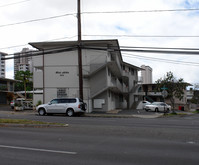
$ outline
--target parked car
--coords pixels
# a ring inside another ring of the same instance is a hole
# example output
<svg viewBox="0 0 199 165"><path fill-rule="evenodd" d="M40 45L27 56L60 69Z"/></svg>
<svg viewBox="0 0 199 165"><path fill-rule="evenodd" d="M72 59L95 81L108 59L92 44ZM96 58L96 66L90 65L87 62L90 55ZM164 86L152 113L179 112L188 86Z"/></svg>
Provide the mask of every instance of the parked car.
<svg viewBox="0 0 199 165"><path fill-rule="evenodd" d="M37 112L38 110L39 115L52 114L65 114L69 116L73 116L76 113L85 113L86 109L86 103L84 103L81 99L77 98L58 98L51 100L49 103L40 105L36 107Z"/></svg>
<svg viewBox="0 0 199 165"><path fill-rule="evenodd" d="M140 101L136 108L137 109L144 109L145 105L150 104L152 103L148 101L143 101L145 100L141 101Z"/></svg>
<svg viewBox="0 0 199 165"><path fill-rule="evenodd" d="M161 111L165 112L163 111L168 112L171 110L171 106L163 102L154 102L149 105L146 105L144 109L147 111L153 111L157 112Z"/></svg>
<svg viewBox="0 0 199 165"><path fill-rule="evenodd" d="M22 102L26 99L22 98L17 98L16 100L12 100L10 103L10 106L13 110L16 102L17 103L20 104L18 103L22 104Z"/></svg>
<svg viewBox="0 0 199 165"><path fill-rule="evenodd" d="M142 101L143 107L144 110L146 105L150 105L152 103L148 101Z"/></svg>

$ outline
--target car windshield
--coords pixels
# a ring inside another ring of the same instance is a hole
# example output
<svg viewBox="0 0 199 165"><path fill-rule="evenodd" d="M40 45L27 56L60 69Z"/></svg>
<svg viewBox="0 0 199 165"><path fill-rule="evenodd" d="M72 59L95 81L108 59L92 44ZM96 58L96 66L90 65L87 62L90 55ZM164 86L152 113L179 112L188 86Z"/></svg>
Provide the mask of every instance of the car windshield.
<svg viewBox="0 0 199 165"><path fill-rule="evenodd" d="M152 105L159 105L159 103L157 102L153 102Z"/></svg>
<svg viewBox="0 0 199 165"><path fill-rule="evenodd" d="M53 100L49 103L53 104L57 104L58 102L58 100L56 99Z"/></svg>
<svg viewBox="0 0 199 165"><path fill-rule="evenodd" d="M153 102L152 105L157 105L166 106L167 104L163 102Z"/></svg>

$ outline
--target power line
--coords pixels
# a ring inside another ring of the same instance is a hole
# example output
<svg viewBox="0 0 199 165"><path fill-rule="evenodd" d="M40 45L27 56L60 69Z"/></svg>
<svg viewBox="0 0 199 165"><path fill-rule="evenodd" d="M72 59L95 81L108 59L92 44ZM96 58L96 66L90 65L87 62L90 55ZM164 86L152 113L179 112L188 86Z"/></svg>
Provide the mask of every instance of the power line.
<svg viewBox="0 0 199 165"><path fill-rule="evenodd" d="M112 47L107 49L107 47L99 46L101 47L87 46L82 46L84 45L80 46L82 49L93 50L98 50L114 52L116 51L127 52L133 52L146 53L150 53L167 54L171 54L184 55L182 56L187 55L194 55L198 56L199 55L199 51L194 51L196 50L192 51L192 50L187 48L187 50L172 50L173 49L178 49L176 48L171 48L171 50L164 50L159 50L159 48L155 48L158 50L144 49L135 49L131 48L130 50L130 48L126 49L116 48ZM62 51L65 50L64 47L59 47L61 48L55 50L60 51L58 50ZM15 54L7 54L7 56L12 56ZM74 47L78 47L80 45L73 45ZM11 58L13 57L9 58L9 59L13 59ZM53 52L54 50L54 49L52 50ZM51 50L47 50L50 51L51 51ZM169 49L168 47L167 49Z"/></svg>
<svg viewBox="0 0 199 165"><path fill-rule="evenodd" d="M1 5L0 4L0 8L3 7L11 6L14 5L22 3L29 1L31 0L23 0L25 1L21 1L7 4Z"/></svg>
<svg viewBox="0 0 199 165"><path fill-rule="evenodd" d="M71 46L71 47L55 49L51 49L42 51L30 51L25 53L27 54L21 55L19 52L19 55L10 54L8 55L12 57L2 58L2 60L18 59L16 58L18 58L34 56L45 55L56 53L58 53L70 51L77 50L78 46ZM129 58L137 58L146 60L162 62L176 64L186 65L195 66L199 66L199 63L193 62L181 61L166 59L156 58L143 56L131 54L125 53L123 53L122 56L127 56Z"/></svg>
<svg viewBox="0 0 199 165"><path fill-rule="evenodd" d="M197 56L199 55L199 51L193 51L177 50L151 50L147 49L149 50L145 49L124 49L110 48L110 51L115 51L128 52L132 52L147 53L152 53L167 54L174 54L189 55L197 55ZM84 46L83 49L98 50L105 50L106 52L107 48L100 47Z"/></svg>
<svg viewBox="0 0 199 165"><path fill-rule="evenodd" d="M41 51L30 51L22 53L14 54L7 54L7 56L11 56L12 57L1 58L1 60L5 60L16 59L24 57L30 57L35 56L46 55L51 54L64 52L76 50L77 48L77 46L70 46L72 47L67 47L54 49L50 49ZM22 54L24 55L21 55Z"/></svg>
<svg viewBox="0 0 199 165"><path fill-rule="evenodd" d="M99 37L127 37L142 38L198 38L199 36L185 35L94 35L90 34L92 35L82 35L86 37L87 36L89 36L94 37L92 36Z"/></svg>
<svg viewBox="0 0 199 165"><path fill-rule="evenodd" d="M59 40L66 39L70 39L76 37L77 37L77 35L73 35L75 36L67 37L57 38L43 41L40 42L45 42ZM17 45L6 47L4 47L0 48L0 50L5 49L9 49L18 47L31 46L28 44L23 44L21 45Z"/></svg>
<svg viewBox="0 0 199 165"><path fill-rule="evenodd" d="M177 48L161 47L144 47L128 46L120 46L120 48L129 48L138 49L136 48L141 49L164 49L173 50L171 49L176 50L191 50L189 51L195 50L199 50L199 48ZM68 39L70 39L78 36L76 35L69 37L64 37L52 39L42 41L40 42L45 42L57 40ZM15 45L7 47L4 47L0 48L0 50L5 49L15 48L17 47L28 46L28 44L23 44L21 45ZM112 47L114 47L113 45Z"/></svg>
<svg viewBox="0 0 199 165"><path fill-rule="evenodd" d="M199 66L199 63L193 62L182 61L176 60L165 59L159 58L148 57L144 56L136 55L125 53L121 54L124 56L127 56L129 58L138 58L147 60L158 61L163 62L176 64L189 65Z"/></svg>
<svg viewBox="0 0 199 165"><path fill-rule="evenodd" d="M129 13L141 13L156 12L178 12L193 11L199 11L199 8L194 8L196 9L192 8L194 9L175 9L159 10L160 9L154 10L142 10L126 11L111 11L95 12L84 12L81 14L114 14Z"/></svg>
<svg viewBox="0 0 199 165"><path fill-rule="evenodd" d="M24 44L22 45L17 45L13 46L5 47L0 48L1 49L9 49L13 48L20 47L28 46L28 44Z"/></svg>
<svg viewBox="0 0 199 165"><path fill-rule="evenodd" d="M130 52L134 52L147 53L153 53L166 54L170 54L187 55L199 55L199 51L197 51L198 49L192 48L194 49L188 48L166 48L150 47L134 47L122 46L120 47L125 47L123 48L118 48L120 49L112 47L111 46L110 50L109 50L105 47L99 46L101 47L87 46L81 46L83 50L84 49L99 50L112 51ZM164 50L165 49L171 49L169 50ZM12 55L14 54L10 54L8 55ZM155 49L153 50L152 50L150 49ZM127 49L123 49L125 48L126 48ZM178 50L181 49L183 50ZM156 49L158 50L154 50ZM161 50L162 48L163 50ZM143 49L144 48L146 49Z"/></svg>
<svg viewBox="0 0 199 165"><path fill-rule="evenodd" d="M80 14L107 14L111 13L115 14L120 13L127 13L144 12L165 12L182 11L199 11L199 9L195 8L197 9L179 9L163 10L148 10L132 11L114 11L98 12L83 12ZM76 13L69 13L67 14L66 14L54 16L43 18L36 19L30 20L14 23L7 24L3 25L0 25L0 29L2 27L12 26L22 24L35 22L42 21L46 20L53 19L61 17L69 16L78 14ZM139 36L136 37L146 37L141 35ZM21 1L21 3L24 2L26 1ZM189 37L193 37L191 36L186 36ZM164 36L160 36L158 37L162 37ZM178 37L180 36L175 36ZM128 37L127 35L126 37Z"/></svg>
<svg viewBox="0 0 199 165"><path fill-rule="evenodd" d="M14 23L7 24L3 25L0 25L0 28L5 27L17 25L29 23L41 21L47 20L54 19L58 18L63 17L74 15L76 14L74 13L70 13L72 14L66 14L54 16L43 18L36 19L25 21Z"/></svg>
<svg viewBox="0 0 199 165"><path fill-rule="evenodd" d="M131 48L135 49L133 48L138 49L136 48L143 49L161 49L165 50L163 49L168 50L188 50L192 51L195 50L199 50L199 48L181 48L183 47L179 48L176 48L172 47L174 48L164 47L143 47L129 46L120 46L120 48Z"/></svg>

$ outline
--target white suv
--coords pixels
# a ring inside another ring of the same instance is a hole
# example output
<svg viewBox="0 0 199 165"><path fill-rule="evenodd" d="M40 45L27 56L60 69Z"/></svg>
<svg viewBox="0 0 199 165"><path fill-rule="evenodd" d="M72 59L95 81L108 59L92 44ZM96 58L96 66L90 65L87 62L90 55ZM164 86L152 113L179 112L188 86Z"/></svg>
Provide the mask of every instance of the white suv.
<svg viewBox="0 0 199 165"><path fill-rule="evenodd" d="M77 98L58 98L50 101L49 103L40 105L36 107L37 112L38 110L39 115L52 114L65 114L69 116L73 116L76 113L85 113L86 109L86 103L84 103L81 99Z"/></svg>

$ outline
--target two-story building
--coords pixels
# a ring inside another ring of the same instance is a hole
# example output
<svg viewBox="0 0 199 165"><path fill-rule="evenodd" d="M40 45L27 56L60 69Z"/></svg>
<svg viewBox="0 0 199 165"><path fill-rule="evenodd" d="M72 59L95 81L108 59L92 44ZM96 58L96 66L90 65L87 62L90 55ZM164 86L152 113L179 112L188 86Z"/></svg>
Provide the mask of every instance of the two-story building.
<svg viewBox="0 0 199 165"><path fill-rule="evenodd" d="M119 44L117 40L86 40L81 42L82 55L83 83L83 100L87 103L89 112L94 111L107 111L115 109L127 108L132 106L136 98L133 92L137 85L138 77L138 71L140 68L123 61L120 50ZM49 102L51 99L59 97L79 97L79 78L77 41L66 41L64 42L46 42L30 43L33 47L38 49L40 52L43 51L43 55L33 56L33 65L34 69L33 74L33 85L35 91L43 90L43 94L34 94L34 103L35 105L39 99L44 103Z"/></svg>
<svg viewBox="0 0 199 165"><path fill-rule="evenodd" d="M0 78L0 104L8 104L9 102L8 97L8 93L12 93L14 97L14 85L16 81L16 80L4 78Z"/></svg>

